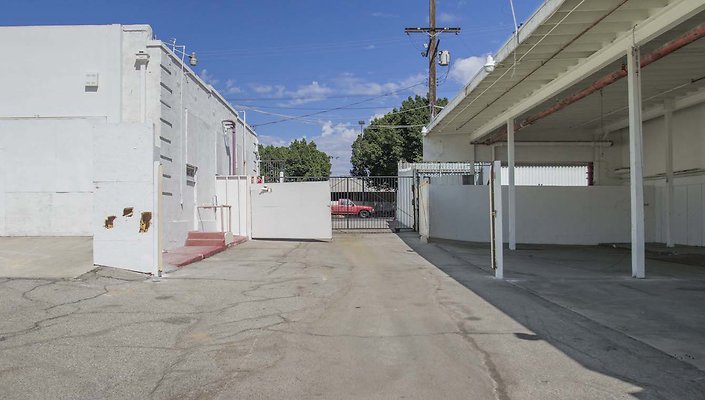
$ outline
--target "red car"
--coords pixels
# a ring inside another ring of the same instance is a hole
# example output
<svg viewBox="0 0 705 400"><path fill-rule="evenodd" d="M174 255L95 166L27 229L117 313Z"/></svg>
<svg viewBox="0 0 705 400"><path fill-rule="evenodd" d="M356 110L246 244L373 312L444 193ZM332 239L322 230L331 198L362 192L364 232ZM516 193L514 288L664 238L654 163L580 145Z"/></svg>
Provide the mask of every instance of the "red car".
<svg viewBox="0 0 705 400"><path fill-rule="evenodd" d="M349 199L339 199L338 201L331 204L331 213L334 215L356 215L362 218L369 218L372 214L374 212L374 208L370 206L357 205Z"/></svg>

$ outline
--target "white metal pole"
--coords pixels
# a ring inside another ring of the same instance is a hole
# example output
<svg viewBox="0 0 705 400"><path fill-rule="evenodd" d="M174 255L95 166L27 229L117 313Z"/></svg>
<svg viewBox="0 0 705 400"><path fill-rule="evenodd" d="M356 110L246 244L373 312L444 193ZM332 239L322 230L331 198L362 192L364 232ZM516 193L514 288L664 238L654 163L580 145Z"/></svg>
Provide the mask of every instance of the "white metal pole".
<svg viewBox="0 0 705 400"><path fill-rule="evenodd" d="M494 185L489 189L494 191L494 207L493 211L495 228L494 231L494 238L491 238L494 242L496 266L495 267L495 278L499 279L503 279L503 236L502 201L502 184L501 161L494 161L493 176Z"/></svg>
<svg viewBox="0 0 705 400"><path fill-rule="evenodd" d="M247 132L246 115L246 111L243 111L243 133L241 145L242 165L242 170L241 175L250 176L247 170L246 149L246 144L247 146L246 139Z"/></svg>
<svg viewBox="0 0 705 400"><path fill-rule="evenodd" d="M219 132L216 130L214 130L214 177L218 175L218 150Z"/></svg>
<svg viewBox="0 0 705 400"><path fill-rule="evenodd" d="M507 120L508 148L508 200L508 215L509 219L508 223L509 247L510 250L516 250L516 202L515 179L515 138L514 119Z"/></svg>
<svg viewBox="0 0 705 400"><path fill-rule="evenodd" d="M140 64L140 118L142 123L145 123L147 119L147 105L146 107L147 99L147 92L146 87L147 83L146 76L146 70L147 66L146 62Z"/></svg>
<svg viewBox="0 0 705 400"><path fill-rule="evenodd" d="M673 147L673 116L674 104L672 100L669 100L664 103L664 111L665 109L664 119L666 134L666 184L666 196L665 201L666 209L665 234L667 247L674 247L673 232L673 218L674 196L674 182Z"/></svg>
<svg viewBox="0 0 705 400"><path fill-rule="evenodd" d="M640 62L640 50L637 46L633 46L628 49L627 57L628 77L629 123L630 175L631 223L632 276L636 278L645 278L645 247L644 214L643 171L643 147L642 114L641 79Z"/></svg>

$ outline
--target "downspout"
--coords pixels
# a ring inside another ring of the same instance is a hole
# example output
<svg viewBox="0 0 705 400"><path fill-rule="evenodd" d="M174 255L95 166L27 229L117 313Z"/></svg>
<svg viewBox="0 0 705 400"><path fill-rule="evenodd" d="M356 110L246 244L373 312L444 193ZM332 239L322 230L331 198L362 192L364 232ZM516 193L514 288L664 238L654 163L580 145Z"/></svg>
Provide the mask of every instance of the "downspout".
<svg viewBox="0 0 705 400"><path fill-rule="evenodd" d="M597 80L587 87L567 97L550 107L530 117L515 125L515 131L520 130L580 100L614 83L628 75L627 65L623 65L620 69L609 74ZM642 58L640 64L642 69L672 53L702 38L705 34L705 22L692 29L681 36L665 44ZM491 144L503 139L507 136L506 128L495 136L485 141L484 144Z"/></svg>
<svg viewBox="0 0 705 400"><path fill-rule="evenodd" d="M232 147L233 149L231 153L233 158L231 161L230 166L230 175L234 175L237 174L237 153L236 155L237 149L237 123L233 123L233 143Z"/></svg>
<svg viewBox="0 0 705 400"><path fill-rule="evenodd" d="M181 170L180 177L181 177L179 186L180 190L180 204L183 210L184 197L183 196L185 180L185 174L187 159L187 140L183 138L187 135L186 125L187 119L187 113L185 117L183 103L183 99L185 70L185 66L184 62L185 58L185 52L182 52L181 65L180 90L180 102L179 104L182 139L183 139L182 146L185 149L182 153L184 166L183 164L180 169Z"/></svg>
<svg viewBox="0 0 705 400"><path fill-rule="evenodd" d="M139 51L136 55L136 61L135 61L139 68L140 74L140 84L139 88L140 94L140 123L146 123L147 117L147 80L146 78L147 66L150 57L147 53L143 51Z"/></svg>

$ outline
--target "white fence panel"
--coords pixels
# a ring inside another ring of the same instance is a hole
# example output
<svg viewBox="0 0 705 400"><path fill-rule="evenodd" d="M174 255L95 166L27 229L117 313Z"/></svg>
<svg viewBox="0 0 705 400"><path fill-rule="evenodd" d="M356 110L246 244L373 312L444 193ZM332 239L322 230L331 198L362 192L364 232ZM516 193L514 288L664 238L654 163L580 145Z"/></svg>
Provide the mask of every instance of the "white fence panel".
<svg viewBox="0 0 705 400"><path fill-rule="evenodd" d="M221 209L220 212L226 212L225 222L226 229L219 227L221 231L231 232L234 236L241 236L250 237L250 219L249 217L250 203L247 176L218 176L216 179L216 190L217 200L219 204L231 206L228 223L227 212Z"/></svg>
<svg viewBox="0 0 705 400"><path fill-rule="evenodd" d="M256 239L301 239L332 240L332 228L330 204L331 194L330 183L326 181L319 182L302 182L255 184L251 185L250 194L252 202L252 237Z"/></svg>

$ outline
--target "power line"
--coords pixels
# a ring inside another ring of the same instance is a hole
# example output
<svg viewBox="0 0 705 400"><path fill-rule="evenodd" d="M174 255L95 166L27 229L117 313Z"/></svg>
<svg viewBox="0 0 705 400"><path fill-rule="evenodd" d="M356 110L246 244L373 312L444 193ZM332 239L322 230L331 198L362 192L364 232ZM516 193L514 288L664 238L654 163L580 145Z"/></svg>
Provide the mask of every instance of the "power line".
<svg viewBox="0 0 705 400"><path fill-rule="evenodd" d="M392 43L396 43L404 41L406 39L395 37L383 38L367 39L352 41L334 42L311 44L289 45L283 46L257 47L256 51L259 52L290 50L312 49L317 50L317 49L355 47L373 44ZM237 49L206 50L199 52L199 55L215 55L231 53L244 53L253 51L256 49L248 49L241 48Z"/></svg>
<svg viewBox="0 0 705 400"><path fill-rule="evenodd" d="M365 97L370 95L368 94L350 94L346 95L342 95L330 96L326 95L306 97L289 96L273 97L245 98L226 98L226 100L231 101L248 101L246 102L255 101L270 101L291 100L314 101L322 101L330 99L340 99L360 97ZM397 90L400 91L408 90L408 88Z"/></svg>
<svg viewBox="0 0 705 400"><path fill-rule="evenodd" d="M359 97L366 97L370 94L348 94L346 95L338 95L334 96L324 95L307 97L293 96L270 97L248 98L234 98L226 97L225 99L231 102L269 101L293 100L308 101L322 101L330 99L341 99ZM424 81L405 88L403 88L377 96L371 99L383 97L410 89L425 83Z"/></svg>
<svg viewBox="0 0 705 400"><path fill-rule="evenodd" d="M379 98L389 96L397 93L403 91L425 84L425 82L420 82L413 85L377 96L373 97L346 105L332 108L302 115L298 116L294 116L278 120L270 121L265 123L253 125L253 127L256 127L274 124L288 121L322 114L333 111L340 110L344 109L348 107L353 106L374 100Z"/></svg>
<svg viewBox="0 0 705 400"><path fill-rule="evenodd" d="M319 125L327 122L334 119L341 121L348 121L351 119L348 117L336 116L327 116L326 120L306 118L300 116L290 115L262 110L260 108L262 107L242 106L238 106L244 109L250 111L266 115L276 116L293 119L299 122ZM385 115L395 115L407 113L427 108L427 106L422 106L404 110L395 111L391 111L384 114Z"/></svg>
<svg viewBox="0 0 705 400"><path fill-rule="evenodd" d="M273 106L257 105L256 107L260 109L270 109L293 110L311 110L315 111L324 110L324 108L319 107L315 107L277 106ZM347 107L346 110L372 110L388 108L393 106L376 106L372 107ZM236 108L241 108L254 107L252 106L236 104L232 104Z"/></svg>

